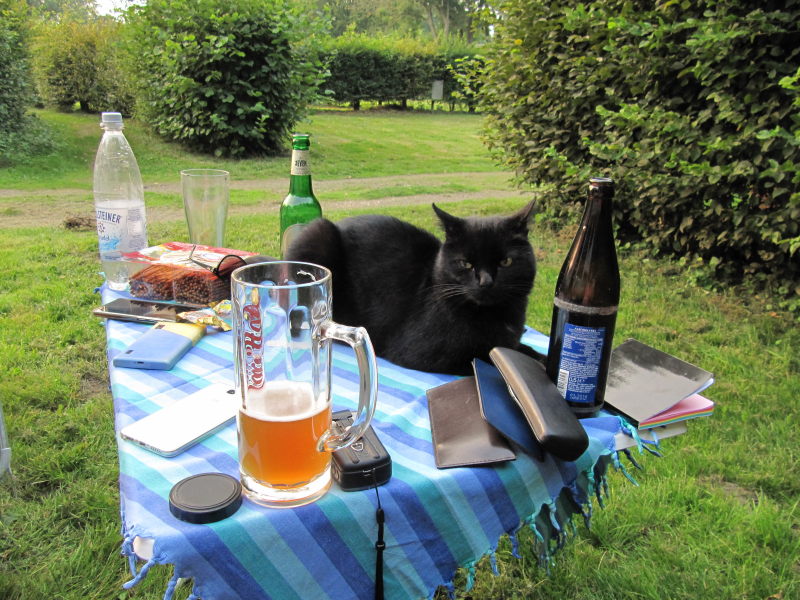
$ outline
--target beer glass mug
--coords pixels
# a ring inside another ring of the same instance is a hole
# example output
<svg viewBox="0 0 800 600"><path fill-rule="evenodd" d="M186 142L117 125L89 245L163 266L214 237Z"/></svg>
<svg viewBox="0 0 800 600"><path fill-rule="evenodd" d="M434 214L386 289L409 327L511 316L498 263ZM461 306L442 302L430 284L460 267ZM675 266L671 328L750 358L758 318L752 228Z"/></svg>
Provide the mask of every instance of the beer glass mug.
<svg viewBox="0 0 800 600"><path fill-rule="evenodd" d="M255 502L272 507L291 507L310 503L321 497L331 485L331 453L356 441L368 427L375 409L377 390L377 372L374 352L366 329L341 325L332 321L331 272L322 266L296 262L268 262L241 267L232 273L232 300L236 389L241 402L237 421L241 483L246 495ZM350 429L340 433L332 430L331 407L331 340L347 342L355 351L360 377L358 412Z"/></svg>

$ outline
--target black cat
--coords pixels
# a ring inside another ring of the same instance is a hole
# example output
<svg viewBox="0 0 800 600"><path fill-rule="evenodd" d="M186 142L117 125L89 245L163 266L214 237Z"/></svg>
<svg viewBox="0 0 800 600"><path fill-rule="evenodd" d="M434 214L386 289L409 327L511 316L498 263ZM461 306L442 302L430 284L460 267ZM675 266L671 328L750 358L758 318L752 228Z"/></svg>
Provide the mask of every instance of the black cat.
<svg viewBox="0 0 800 600"><path fill-rule="evenodd" d="M445 231L444 244L428 232L393 217L368 215L346 218L336 223L321 218L310 223L288 249L285 259L315 263L328 267L333 272L333 319L343 324L364 326L369 333L377 354L399 365L419 370L457 374L470 374L473 357L488 360L488 352L495 346L518 348L524 325L528 294L532 288L536 271L535 259L528 238L528 224L534 209L533 202L509 217L458 218L432 205Z"/></svg>

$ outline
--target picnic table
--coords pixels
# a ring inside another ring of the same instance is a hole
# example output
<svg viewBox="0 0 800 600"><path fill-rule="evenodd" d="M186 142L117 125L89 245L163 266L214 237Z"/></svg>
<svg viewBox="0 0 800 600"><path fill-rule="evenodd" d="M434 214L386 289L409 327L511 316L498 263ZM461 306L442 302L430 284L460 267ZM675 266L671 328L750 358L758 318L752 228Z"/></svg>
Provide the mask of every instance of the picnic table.
<svg viewBox="0 0 800 600"><path fill-rule="evenodd" d="M618 461L615 438L625 429L619 417L609 416L583 421L591 442L587 451L573 463L547 456L542 462L520 451L516 460L489 466L436 469L425 390L452 380L453 376L409 370L379 359L379 393L373 426L393 460L393 479L376 489L344 493L336 485L318 502L293 509L269 509L246 500L233 516L215 523L199 525L180 521L170 513L168 499L171 486L193 474L218 471L239 478L235 422L176 457L166 458L119 438L119 429L193 392L216 383L233 384L232 333L210 332L168 372L113 367L111 359L148 329L147 325L108 320L105 325L118 446L123 555L129 558L132 578L124 587L134 587L155 564L174 564L174 574L164 593L169 600L180 578L193 579L193 597L209 600L275 598L365 599L374 597L378 501L385 512L384 590L386 599L430 598L439 586L452 587L456 570L466 566L472 579L476 562L486 555L493 557L500 539L509 534L516 554L517 532L524 527L532 527L543 562L566 539L574 514L587 520L602 494L608 465ZM333 353L333 409L356 409L358 378L355 359L349 348L336 346ZM542 353L547 351L547 337L529 328L522 340ZM102 295L106 302L122 294L103 288Z"/></svg>

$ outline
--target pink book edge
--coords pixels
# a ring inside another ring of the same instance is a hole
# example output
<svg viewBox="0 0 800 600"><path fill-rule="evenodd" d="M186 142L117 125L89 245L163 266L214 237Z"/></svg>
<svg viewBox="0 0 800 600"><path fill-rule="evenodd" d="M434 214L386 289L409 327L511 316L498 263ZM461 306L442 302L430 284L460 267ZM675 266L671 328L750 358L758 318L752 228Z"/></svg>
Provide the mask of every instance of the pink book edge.
<svg viewBox="0 0 800 600"><path fill-rule="evenodd" d="M693 394L680 401L671 408L648 419L639 423L639 428L649 428L677 421L711 415L715 406L714 402L698 394Z"/></svg>

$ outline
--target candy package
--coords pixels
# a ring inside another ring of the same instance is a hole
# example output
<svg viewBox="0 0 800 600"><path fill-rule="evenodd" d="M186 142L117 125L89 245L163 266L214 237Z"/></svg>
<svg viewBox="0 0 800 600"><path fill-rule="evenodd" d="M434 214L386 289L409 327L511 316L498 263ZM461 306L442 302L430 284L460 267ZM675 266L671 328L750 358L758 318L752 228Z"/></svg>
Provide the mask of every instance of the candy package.
<svg viewBox="0 0 800 600"><path fill-rule="evenodd" d="M216 275L221 270L216 267L222 260L239 257L252 256L250 252L188 244L180 242L170 242L126 255L126 259L142 264L144 268L133 274L130 279L130 294L139 298L205 305L230 298L230 279Z"/></svg>
<svg viewBox="0 0 800 600"><path fill-rule="evenodd" d="M209 271L199 268L194 268L173 264L153 264L140 271L130 278L130 294L137 297L160 300L171 300L179 302L197 304L206 304L230 297L230 283L222 280Z"/></svg>

